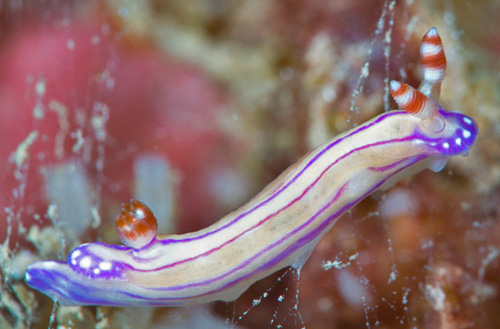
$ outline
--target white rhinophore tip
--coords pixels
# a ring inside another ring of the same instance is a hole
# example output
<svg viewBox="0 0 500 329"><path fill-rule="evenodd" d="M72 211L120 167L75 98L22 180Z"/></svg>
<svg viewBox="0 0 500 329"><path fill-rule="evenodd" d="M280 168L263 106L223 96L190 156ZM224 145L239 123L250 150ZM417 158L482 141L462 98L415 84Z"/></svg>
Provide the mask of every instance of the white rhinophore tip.
<svg viewBox="0 0 500 329"><path fill-rule="evenodd" d="M398 81L392 80L390 82L390 88L393 90L398 90L401 86L401 85Z"/></svg>
<svg viewBox="0 0 500 329"><path fill-rule="evenodd" d="M427 36L434 36L438 34L437 29L434 27L433 27L427 32Z"/></svg>

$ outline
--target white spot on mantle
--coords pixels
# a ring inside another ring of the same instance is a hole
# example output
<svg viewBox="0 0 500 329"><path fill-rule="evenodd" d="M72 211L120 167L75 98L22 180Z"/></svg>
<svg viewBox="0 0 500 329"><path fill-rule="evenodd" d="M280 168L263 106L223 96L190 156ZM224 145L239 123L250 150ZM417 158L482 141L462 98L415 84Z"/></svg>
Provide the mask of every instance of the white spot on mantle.
<svg viewBox="0 0 500 329"><path fill-rule="evenodd" d="M92 264L92 260L90 256L86 256L82 258L79 264L81 268L87 269L90 268L91 264Z"/></svg>
<svg viewBox="0 0 500 329"><path fill-rule="evenodd" d="M112 265L110 262L104 261L99 264L99 268L104 271L106 271L111 269Z"/></svg>

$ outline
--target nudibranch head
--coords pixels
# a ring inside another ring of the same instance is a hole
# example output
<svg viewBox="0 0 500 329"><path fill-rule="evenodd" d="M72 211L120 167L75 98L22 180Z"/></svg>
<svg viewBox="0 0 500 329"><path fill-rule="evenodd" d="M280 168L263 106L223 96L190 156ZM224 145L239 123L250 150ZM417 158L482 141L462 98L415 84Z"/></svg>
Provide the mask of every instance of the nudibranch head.
<svg viewBox="0 0 500 329"><path fill-rule="evenodd" d="M471 118L458 112L450 112L443 110L439 104L439 100L441 85L446 73L446 58L441 39L436 28L431 28L423 37L420 50L420 61L423 80L418 90L406 84L396 81L390 81L391 94L398 105L404 110L420 120L418 124L419 129L418 134L419 140L431 147L430 153L445 159L450 156L461 154L466 154L475 141L478 133L478 127Z"/></svg>
<svg viewBox="0 0 500 329"><path fill-rule="evenodd" d="M439 107L439 111L446 123L445 129L440 137L434 139L429 143L438 155L439 154L448 157L456 155L467 155L469 150L476 141L478 133L478 128L473 119L459 112L452 112L446 111Z"/></svg>
<svg viewBox="0 0 500 329"><path fill-rule="evenodd" d="M121 214L118 215L116 219L116 230L120 240L124 245L136 250L141 249L150 244L156 238L157 232L157 221L152 212L144 203L136 200L131 200L130 203L123 204Z"/></svg>
<svg viewBox="0 0 500 329"><path fill-rule="evenodd" d="M402 109L420 119L419 139L431 147L435 155L447 157L459 154L466 154L475 141L477 136L478 130L477 126L471 118L458 112L449 112L444 110L436 103L419 91L408 85L397 81L391 81L390 86L392 95L395 100Z"/></svg>

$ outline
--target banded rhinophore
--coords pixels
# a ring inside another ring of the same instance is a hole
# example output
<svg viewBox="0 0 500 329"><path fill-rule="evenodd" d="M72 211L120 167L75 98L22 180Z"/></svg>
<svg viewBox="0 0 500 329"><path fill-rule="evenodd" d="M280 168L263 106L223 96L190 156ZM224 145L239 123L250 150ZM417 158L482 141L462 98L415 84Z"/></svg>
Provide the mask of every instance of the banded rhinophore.
<svg viewBox="0 0 500 329"><path fill-rule="evenodd" d="M335 223L340 216L374 191L388 188L403 177L428 168L435 171L441 170L449 157L467 153L475 141L478 131L477 127L471 118L460 113L444 111L438 103L440 86L445 74L446 61L441 41L435 28L431 28L424 37L421 48L421 57L423 80L420 91L397 81L390 82L392 95L403 111L396 110L384 113L318 147L289 168L248 203L207 228L189 234L157 236L154 217L144 204L134 201L124 207L117 220L117 230L123 245L110 245L98 242L81 245L72 251L66 262L50 261L39 261L30 265L25 276L26 283L64 305L153 306L179 306L203 303L218 300L233 301L254 282L282 268L289 266L300 268L306 261L320 239Z"/></svg>

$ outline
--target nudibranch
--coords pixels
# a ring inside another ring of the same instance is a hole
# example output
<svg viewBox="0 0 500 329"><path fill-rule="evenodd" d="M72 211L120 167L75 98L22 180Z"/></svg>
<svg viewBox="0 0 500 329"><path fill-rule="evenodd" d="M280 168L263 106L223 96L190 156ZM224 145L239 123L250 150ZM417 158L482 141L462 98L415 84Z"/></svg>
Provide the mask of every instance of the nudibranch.
<svg viewBox="0 0 500 329"><path fill-rule="evenodd" d="M402 109L386 112L359 126L336 137L313 150L289 168L246 204L209 227L196 232L178 235L156 236L157 225L152 213L142 202L134 201L125 205L117 220L117 230L123 245L110 245L98 242L81 245L72 251L66 262L50 261L38 261L30 265L24 277L28 285L44 293L62 305L155 306L183 306L219 300L233 301L253 283L286 266L301 268L322 236L331 229L340 216L376 190L389 188L401 178L428 168L436 172L443 168L448 158L457 155L466 155L476 140L478 129L472 118L457 112L445 111L438 103L440 86L445 74L446 60L441 41L436 29L432 28L423 37L421 51L423 81L419 91L401 82L391 81L390 88L394 99Z"/></svg>

